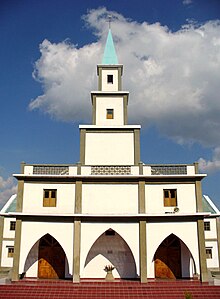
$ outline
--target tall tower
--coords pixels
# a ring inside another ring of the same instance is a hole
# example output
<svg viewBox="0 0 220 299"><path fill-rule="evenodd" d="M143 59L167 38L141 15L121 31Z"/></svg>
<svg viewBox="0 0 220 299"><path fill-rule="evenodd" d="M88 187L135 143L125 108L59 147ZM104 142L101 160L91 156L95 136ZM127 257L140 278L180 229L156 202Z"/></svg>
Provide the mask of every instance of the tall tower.
<svg viewBox="0 0 220 299"><path fill-rule="evenodd" d="M80 125L80 161L81 165L131 165L137 165L140 161L140 125L127 125L127 109L129 93L130 92L122 90L122 81L123 65L119 65L110 28L109 30L103 57L102 64L97 66L98 84L98 91L91 91L92 109L92 125Z"/></svg>

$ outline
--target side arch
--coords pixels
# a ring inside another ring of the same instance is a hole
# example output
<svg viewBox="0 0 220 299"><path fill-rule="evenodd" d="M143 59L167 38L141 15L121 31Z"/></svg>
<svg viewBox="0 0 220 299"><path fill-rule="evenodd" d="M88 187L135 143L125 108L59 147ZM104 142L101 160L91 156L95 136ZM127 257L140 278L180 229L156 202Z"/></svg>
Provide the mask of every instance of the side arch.
<svg viewBox="0 0 220 299"><path fill-rule="evenodd" d="M195 262L191 253L187 246L179 237L174 234L170 234L161 242L156 251L153 258L155 269L155 278L171 279L186 278L192 277L195 272L196 274L196 269Z"/></svg>
<svg viewBox="0 0 220 299"><path fill-rule="evenodd" d="M29 276L41 278L64 278L69 272L69 267L66 255L61 245L51 234L48 233L43 236L33 245L28 254L25 262L24 269L24 273L26 273L26 276Z"/></svg>
<svg viewBox="0 0 220 299"><path fill-rule="evenodd" d="M130 248L126 242L117 232L112 229L108 229L102 234L98 237L91 247L88 253L85 262L82 277L89 277L104 278L105 274L104 269L105 265L111 264L114 265L115 269L113 272L114 276L122 279L129 278L137 278L137 271L135 262L134 257Z"/></svg>

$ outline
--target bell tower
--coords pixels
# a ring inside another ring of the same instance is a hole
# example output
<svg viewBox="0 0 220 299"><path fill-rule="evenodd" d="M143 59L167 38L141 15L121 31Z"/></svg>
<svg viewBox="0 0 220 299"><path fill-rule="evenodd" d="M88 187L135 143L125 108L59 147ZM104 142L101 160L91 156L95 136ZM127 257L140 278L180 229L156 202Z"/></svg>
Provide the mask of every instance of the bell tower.
<svg viewBox="0 0 220 299"><path fill-rule="evenodd" d="M105 47L104 56L103 54L102 64L97 66L98 84L98 91L97 91L91 93L93 110L93 125L104 125L108 126L115 125L127 125L127 111L128 97L129 93L122 90L122 77L123 65L119 64L118 65L118 61L114 45L112 36L111 29L109 29L108 35Z"/></svg>
<svg viewBox="0 0 220 299"><path fill-rule="evenodd" d="M80 161L81 165L137 165L140 161L140 145L139 138L140 126L128 125L127 109L128 103L129 91L122 91L122 83L123 65L118 63L118 59L116 53L110 27L109 30L102 61L102 64L97 65L98 85L98 91L91 91L92 109L92 125L80 125Z"/></svg>

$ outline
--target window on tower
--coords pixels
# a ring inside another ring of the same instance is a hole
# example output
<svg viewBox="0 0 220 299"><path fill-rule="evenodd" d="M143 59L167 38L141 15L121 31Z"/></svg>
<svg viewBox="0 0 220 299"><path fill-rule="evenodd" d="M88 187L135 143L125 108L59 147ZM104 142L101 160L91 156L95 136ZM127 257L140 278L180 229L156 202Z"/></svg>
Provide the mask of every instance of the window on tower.
<svg viewBox="0 0 220 299"><path fill-rule="evenodd" d="M113 75L107 75L107 83L109 84L113 84Z"/></svg>
<svg viewBox="0 0 220 299"><path fill-rule="evenodd" d="M114 117L114 109L107 109L106 112L106 118L109 119L113 119Z"/></svg>
<svg viewBox="0 0 220 299"><path fill-rule="evenodd" d="M173 207L177 206L177 190L175 189L166 189L162 190L164 191L164 206L167 207Z"/></svg>
<svg viewBox="0 0 220 299"><path fill-rule="evenodd" d="M57 190L55 189L44 189L43 203L43 207L56 207Z"/></svg>

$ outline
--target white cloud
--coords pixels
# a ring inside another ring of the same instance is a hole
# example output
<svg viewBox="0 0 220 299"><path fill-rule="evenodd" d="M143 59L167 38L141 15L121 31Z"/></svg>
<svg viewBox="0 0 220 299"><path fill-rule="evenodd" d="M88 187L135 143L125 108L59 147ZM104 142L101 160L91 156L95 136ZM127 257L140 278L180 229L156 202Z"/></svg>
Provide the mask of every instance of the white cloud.
<svg viewBox="0 0 220 299"><path fill-rule="evenodd" d="M14 179L13 177L9 177L6 179L4 179L1 175L0 178L0 210L2 207L13 194L17 193L17 186L15 184Z"/></svg>
<svg viewBox="0 0 220 299"><path fill-rule="evenodd" d="M206 160L202 158L200 158L198 162L199 162L199 167L202 172L211 173L215 172L220 170L220 147L218 147L214 149L213 154L212 160Z"/></svg>
<svg viewBox="0 0 220 299"><path fill-rule="evenodd" d="M113 15L112 30L119 62L124 64L124 89L130 91L129 108L129 118L132 123L136 122L145 125L153 124L164 134L180 143L198 142L206 146L215 147L220 147L220 102L219 98L220 90L220 21L209 21L202 25L191 23L185 24L178 32L172 32L165 26L158 24L139 23L126 19L121 15L115 12L109 12L104 8L88 11L84 19L88 27L93 28L98 39L97 43L89 44L79 48L67 42L53 44L46 39L40 46L41 56L35 66L35 78L40 81L43 86L44 94L31 101L30 109L40 109L48 113L53 117L66 121L82 121L90 122L91 108L90 91L96 89L97 84L96 69L96 64L101 63L108 27L106 23L106 15Z"/></svg>

